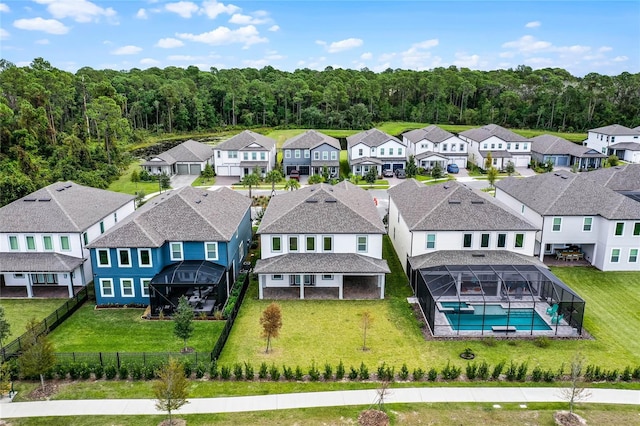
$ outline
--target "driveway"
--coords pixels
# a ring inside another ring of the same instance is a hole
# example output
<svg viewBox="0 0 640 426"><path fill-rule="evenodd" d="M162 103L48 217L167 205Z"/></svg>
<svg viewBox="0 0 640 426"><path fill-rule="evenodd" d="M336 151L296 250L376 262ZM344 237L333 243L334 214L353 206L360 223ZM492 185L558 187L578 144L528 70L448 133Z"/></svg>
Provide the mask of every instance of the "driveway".
<svg viewBox="0 0 640 426"><path fill-rule="evenodd" d="M240 180L239 176L216 176L215 186L231 186L231 185L239 182Z"/></svg>
<svg viewBox="0 0 640 426"><path fill-rule="evenodd" d="M175 175L171 177L170 186L175 189L180 188L186 186L190 186L195 180L198 176L196 175Z"/></svg>

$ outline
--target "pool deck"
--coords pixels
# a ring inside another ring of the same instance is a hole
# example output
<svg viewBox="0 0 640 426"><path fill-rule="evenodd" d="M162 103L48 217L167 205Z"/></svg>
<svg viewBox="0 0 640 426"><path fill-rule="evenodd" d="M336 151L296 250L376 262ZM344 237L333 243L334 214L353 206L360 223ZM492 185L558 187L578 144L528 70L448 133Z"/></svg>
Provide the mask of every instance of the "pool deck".
<svg viewBox="0 0 640 426"><path fill-rule="evenodd" d="M535 306L535 310L544 321L548 325L553 329L549 330L507 331L473 330L454 330L449 323L444 312L436 308L435 317L434 337L485 337L489 336L500 337L536 337L540 336L557 337L579 337L576 330L563 319L558 325L551 323L551 317L546 313L546 309L550 306L543 300L537 300ZM520 309L533 309L535 304L531 301L520 301L507 303L499 297L485 297L486 304L500 304L503 308ZM471 305L483 303L479 300L461 300L460 301ZM458 299L440 299L438 303L447 302L458 302Z"/></svg>

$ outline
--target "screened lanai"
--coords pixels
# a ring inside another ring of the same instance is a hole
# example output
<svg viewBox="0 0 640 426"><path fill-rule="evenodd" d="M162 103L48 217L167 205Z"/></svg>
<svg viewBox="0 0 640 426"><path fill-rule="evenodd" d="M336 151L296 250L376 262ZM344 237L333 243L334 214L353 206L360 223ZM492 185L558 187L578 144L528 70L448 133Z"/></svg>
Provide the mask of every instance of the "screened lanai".
<svg viewBox="0 0 640 426"><path fill-rule="evenodd" d="M477 335L541 335L574 336L581 335L585 302L570 288L544 267L531 264L517 265L442 265L418 269L415 284L416 295L431 330L434 336Z"/></svg>

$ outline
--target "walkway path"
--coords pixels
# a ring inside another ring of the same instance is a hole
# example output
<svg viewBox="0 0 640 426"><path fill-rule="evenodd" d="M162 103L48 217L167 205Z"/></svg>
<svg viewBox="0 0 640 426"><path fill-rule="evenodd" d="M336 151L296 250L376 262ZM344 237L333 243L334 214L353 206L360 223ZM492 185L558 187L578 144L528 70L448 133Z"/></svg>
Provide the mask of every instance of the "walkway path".
<svg viewBox="0 0 640 426"><path fill-rule="evenodd" d="M282 394L251 396L189 399L189 403L176 412L179 414L220 413L281 410L286 409L340 406L368 406L377 402L377 389ZM565 401L561 394L561 388L529 387L474 387L470 388L450 387L425 387L423 388L391 388L385 398L385 403L440 403L444 402L505 403L561 402ZM25 417L99 415L149 415L160 414L155 408L155 401L150 399L111 399L107 400L68 400L4 403L0 405L0 419ZM640 405L640 390L598 389L590 389L591 395L585 402L594 403Z"/></svg>

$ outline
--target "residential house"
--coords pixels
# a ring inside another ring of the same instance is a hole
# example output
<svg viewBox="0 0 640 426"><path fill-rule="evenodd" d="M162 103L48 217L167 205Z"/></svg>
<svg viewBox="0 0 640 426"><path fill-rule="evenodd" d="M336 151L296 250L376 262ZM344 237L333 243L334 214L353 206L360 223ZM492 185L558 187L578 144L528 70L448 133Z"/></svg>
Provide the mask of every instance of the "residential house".
<svg viewBox="0 0 640 426"><path fill-rule="evenodd" d="M141 165L149 174L156 175L164 173L170 176L177 174L182 175L199 175L204 169L207 164L213 165L213 147L203 143L192 140L188 140L168 150L157 155L153 156Z"/></svg>
<svg viewBox="0 0 640 426"><path fill-rule="evenodd" d="M584 176L595 181L599 184L607 188L627 196L634 197L636 193L640 193L640 164L626 164L600 169L584 174ZM640 202L640 197L636 199Z"/></svg>
<svg viewBox="0 0 640 426"><path fill-rule="evenodd" d="M498 125L494 124L490 124L479 128L472 129L459 133L459 138L469 143L469 160L481 168L485 168L485 160L491 152L492 165L500 170L505 169L509 161L513 163L515 167L525 167L530 164L531 156L531 144L530 140Z"/></svg>
<svg viewBox="0 0 640 426"><path fill-rule="evenodd" d="M10 295L32 297L51 293L51 288L66 288L68 296L72 297L76 289L84 286L93 280L93 271L89 259L87 245L135 211L134 196L80 185L70 181L51 184L0 208L0 292L5 296Z"/></svg>
<svg viewBox="0 0 640 426"><path fill-rule="evenodd" d="M249 130L246 130L219 144L215 148L215 171L218 176L238 176L241 178L256 171L261 177L273 169L276 163L276 141L267 137Z"/></svg>
<svg viewBox="0 0 640 426"><path fill-rule="evenodd" d="M638 256L640 248L640 200L640 191L633 194L623 195L597 182L598 171L576 174L564 171L542 174L524 179L508 178L496 183L496 198L531 222L542 231L536 235L536 244L535 251L541 260L547 255L553 255L558 250L570 247L582 254L587 261L600 270L607 271L617 270L640 271Z"/></svg>
<svg viewBox="0 0 640 426"><path fill-rule="evenodd" d="M367 174L372 167L376 169L378 175L381 175L383 170L388 169L396 170L406 168L407 150L406 144L402 141L375 128L352 135L347 138L348 158L351 171L353 175L363 176Z"/></svg>
<svg viewBox="0 0 640 426"><path fill-rule="evenodd" d="M603 166L607 156L596 150L588 147L571 142L561 137L546 134L531 138L531 156L534 161L545 164L549 162L555 166L562 166L569 167L574 166L579 170L597 169Z"/></svg>
<svg viewBox="0 0 640 426"><path fill-rule="evenodd" d="M339 172L340 150L340 142L334 138L313 130L309 130L301 134L288 139L282 146L283 156L283 165L286 175L289 175L292 170L297 170L302 175L307 175L322 174L325 167L330 176L337 177Z"/></svg>
<svg viewBox="0 0 640 426"><path fill-rule="evenodd" d="M177 305L179 297L183 295L189 297L195 311L210 314L224 303L228 294L228 287L234 280L245 256L251 239L250 199L226 187L219 187L211 192L191 187L184 187L163 194L151 200L108 232L90 244L92 265L95 276L97 304L151 304L151 315L170 314Z"/></svg>
<svg viewBox="0 0 640 426"><path fill-rule="evenodd" d="M410 154L414 155L417 166L429 170L438 162L442 169L446 171L446 166L450 164L455 164L462 168L466 168L468 156L468 142L464 141L453 134L435 125L431 125L424 128L410 131L403 134L403 141L407 146Z"/></svg>
<svg viewBox="0 0 640 426"><path fill-rule="evenodd" d="M622 160L634 163L640 163L640 130L628 128L618 124L588 130L588 137L584 142L585 145L605 155L615 155Z"/></svg>
<svg viewBox="0 0 640 426"><path fill-rule="evenodd" d="M259 297L268 299L284 297L348 299L361 298L384 298L385 274L390 272L386 260L382 259L382 242L385 228L372 198L366 191L344 180L337 185L317 184L274 197L270 201L258 230L261 243L261 259L257 261L254 270L259 280Z"/></svg>

